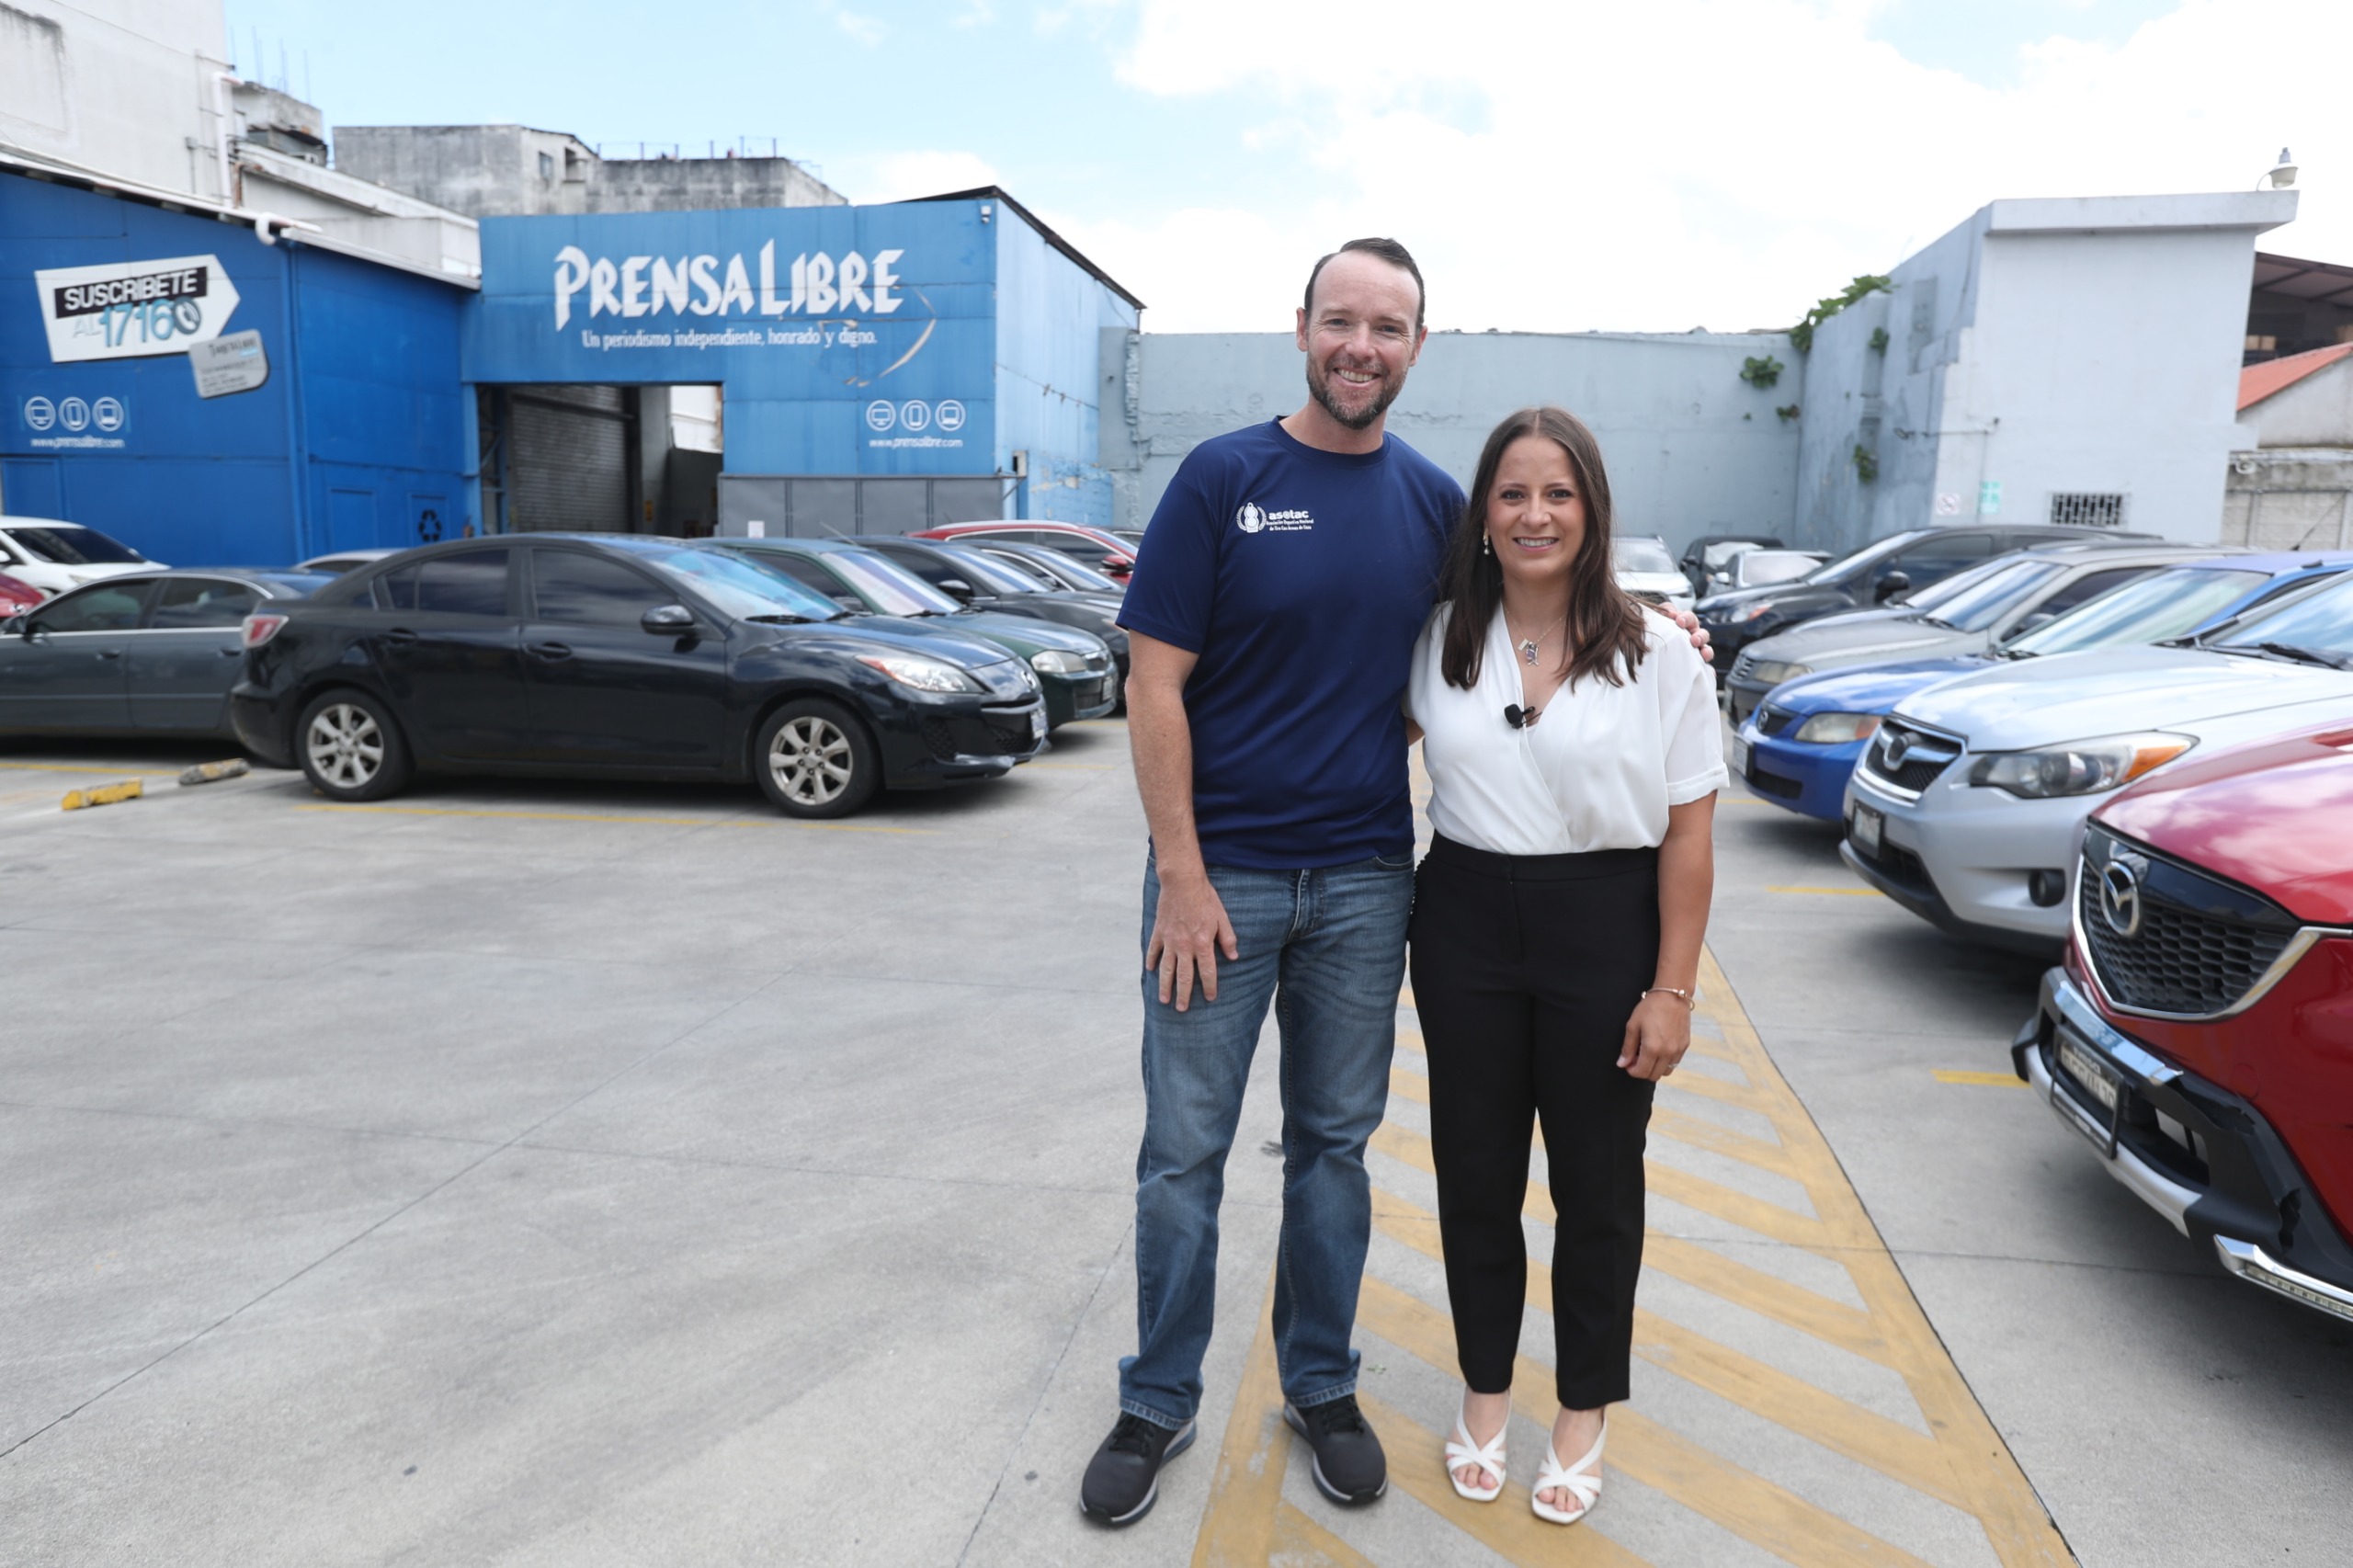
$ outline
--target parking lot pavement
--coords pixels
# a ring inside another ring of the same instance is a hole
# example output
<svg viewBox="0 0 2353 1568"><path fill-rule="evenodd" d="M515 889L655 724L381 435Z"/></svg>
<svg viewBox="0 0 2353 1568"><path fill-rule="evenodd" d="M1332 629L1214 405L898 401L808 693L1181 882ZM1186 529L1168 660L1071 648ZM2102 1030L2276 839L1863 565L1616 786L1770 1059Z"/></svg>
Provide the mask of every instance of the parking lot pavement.
<svg viewBox="0 0 2353 1568"><path fill-rule="evenodd" d="M2103 1562L2332 1561L2353 1354L2326 1322L2211 1273L2177 1235L2113 1183L2006 1069L2006 1040L2031 1004L2035 967L1961 949L1851 881L1824 833L1753 800L1727 799L1698 1056L1661 1098L1634 1403L1612 1420L1609 1489L1591 1525L1563 1534L1529 1518L1523 1484L1540 1441L1549 1334L1532 1318L1512 1500L1482 1511L1445 1492L1436 1451L1454 1401L1411 996L1404 998L1392 1117L1370 1159L1381 1204L1359 1340L1398 1486L1378 1508L1343 1513L1315 1495L1277 1426L1265 1318L1279 1180L1271 1040L1232 1157L1203 1442L1169 1470L1154 1516L1114 1536L1078 1519L1075 1478L1113 1415L1115 1359L1131 1346L1136 905L1142 835L1120 724L1060 731L1052 753L990 787L895 801L839 825L786 823L746 790L440 781L378 807L332 808L278 772L66 815L35 795L0 809L0 1562L624 1563L1792 1562ZM171 774L199 755L0 749L0 791Z"/></svg>

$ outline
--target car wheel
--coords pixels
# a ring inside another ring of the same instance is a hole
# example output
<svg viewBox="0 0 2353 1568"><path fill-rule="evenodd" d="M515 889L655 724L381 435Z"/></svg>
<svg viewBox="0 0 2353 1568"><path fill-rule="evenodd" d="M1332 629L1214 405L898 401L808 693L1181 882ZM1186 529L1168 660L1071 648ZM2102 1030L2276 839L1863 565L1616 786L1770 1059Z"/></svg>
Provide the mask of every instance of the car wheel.
<svg viewBox="0 0 2353 1568"><path fill-rule="evenodd" d="M355 690L344 689L325 693L306 707L297 725L296 749L301 767L314 789L333 801L351 802L377 800L395 793L407 784L414 768L404 740L381 699Z"/></svg>
<svg viewBox="0 0 2353 1568"><path fill-rule="evenodd" d="M781 812L795 818L822 819L847 816L867 804L880 786L879 754L863 726L839 705L821 699L804 699L786 703L768 717L758 732L754 749L754 770L762 790Z"/></svg>

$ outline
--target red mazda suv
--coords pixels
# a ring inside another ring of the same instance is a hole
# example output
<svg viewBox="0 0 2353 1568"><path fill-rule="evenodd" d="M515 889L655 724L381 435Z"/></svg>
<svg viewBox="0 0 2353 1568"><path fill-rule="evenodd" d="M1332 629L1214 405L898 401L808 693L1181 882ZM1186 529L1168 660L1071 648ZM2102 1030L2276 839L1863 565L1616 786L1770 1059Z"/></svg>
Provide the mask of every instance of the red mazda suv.
<svg viewBox="0 0 2353 1568"><path fill-rule="evenodd" d="M2065 964L2044 976L2038 1012L2013 1046L2016 1069L2094 1149L2118 1179L2195 1242L2211 1245L2223 1270L2326 1313L2353 1321L2353 714L2326 729L2298 732L2175 767L2123 791L2089 819L2077 869Z"/></svg>

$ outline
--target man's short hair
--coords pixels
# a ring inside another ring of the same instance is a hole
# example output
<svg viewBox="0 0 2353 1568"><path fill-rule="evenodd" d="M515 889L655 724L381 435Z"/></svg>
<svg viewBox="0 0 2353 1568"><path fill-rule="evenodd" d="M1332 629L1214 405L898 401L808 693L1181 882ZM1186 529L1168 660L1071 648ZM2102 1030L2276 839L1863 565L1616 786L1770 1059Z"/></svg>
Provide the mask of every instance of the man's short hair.
<svg viewBox="0 0 2353 1568"><path fill-rule="evenodd" d="M1341 255L1353 252L1370 255L1408 273L1415 283L1417 294L1415 329L1417 334L1423 330L1426 314L1426 286L1417 265L1408 250L1395 239L1384 237L1367 237L1349 241L1317 260L1310 275L1303 298L1303 308L1312 314L1313 290L1317 278L1327 264Z"/></svg>

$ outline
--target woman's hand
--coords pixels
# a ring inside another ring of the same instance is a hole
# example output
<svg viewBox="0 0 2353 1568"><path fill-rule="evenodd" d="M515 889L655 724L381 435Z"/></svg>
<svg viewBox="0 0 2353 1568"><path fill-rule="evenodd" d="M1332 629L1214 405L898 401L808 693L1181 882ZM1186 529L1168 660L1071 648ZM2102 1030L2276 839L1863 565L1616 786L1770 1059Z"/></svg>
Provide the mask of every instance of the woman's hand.
<svg viewBox="0 0 2353 1568"><path fill-rule="evenodd" d="M1617 1065L1641 1079L1656 1082L1672 1073L1690 1047L1691 1011L1678 997L1658 992L1643 996L1629 1020Z"/></svg>

